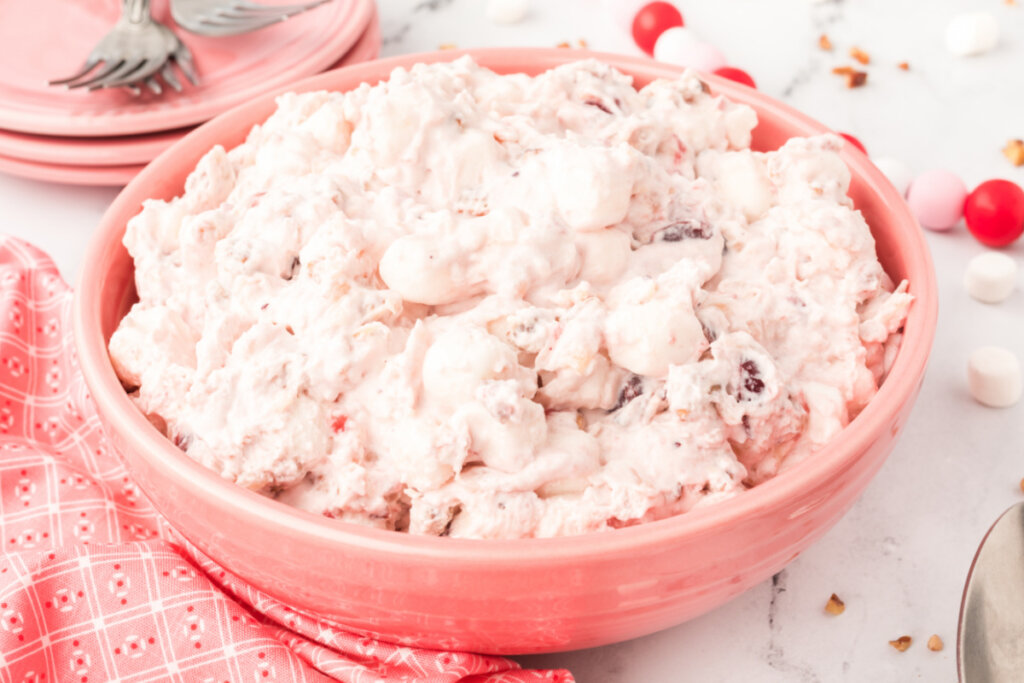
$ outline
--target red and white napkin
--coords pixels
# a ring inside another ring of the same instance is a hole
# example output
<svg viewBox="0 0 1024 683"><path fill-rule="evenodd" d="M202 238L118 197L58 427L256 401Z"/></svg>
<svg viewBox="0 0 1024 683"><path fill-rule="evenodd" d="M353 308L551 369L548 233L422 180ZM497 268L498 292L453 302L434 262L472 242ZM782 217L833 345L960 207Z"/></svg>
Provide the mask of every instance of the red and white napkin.
<svg viewBox="0 0 1024 683"><path fill-rule="evenodd" d="M179 539L143 496L106 438L77 366L69 322L71 291L47 256L24 242L0 235L0 627L0 683L189 681L232 682L310 681L454 683L573 682L568 671L525 671L508 658L402 647L353 634L340 625L288 607L244 583Z"/></svg>

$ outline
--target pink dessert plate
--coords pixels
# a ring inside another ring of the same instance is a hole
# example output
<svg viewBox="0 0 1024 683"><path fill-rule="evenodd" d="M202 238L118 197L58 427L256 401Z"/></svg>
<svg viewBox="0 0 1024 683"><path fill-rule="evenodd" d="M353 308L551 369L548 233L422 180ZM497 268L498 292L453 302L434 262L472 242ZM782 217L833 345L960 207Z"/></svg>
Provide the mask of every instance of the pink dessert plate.
<svg viewBox="0 0 1024 683"><path fill-rule="evenodd" d="M39 162L0 156L0 173L36 180L75 185L96 186L122 186L126 184L145 167L145 164L110 166L79 166Z"/></svg>
<svg viewBox="0 0 1024 683"><path fill-rule="evenodd" d="M43 164L89 167L102 166L127 166L147 163L190 131L191 127L181 129L134 136L100 137L87 138L47 136L0 130L0 157L11 158ZM378 56L380 47L380 33L379 18L375 9L371 13L370 22L363 34L352 48L329 68L336 68L374 59Z"/></svg>
<svg viewBox="0 0 1024 683"><path fill-rule="evenodd" d="M0 130L0 172L30 179L69 184L93 186L121 186L126 184L151 160L190 132L192 127L168 132L120 138L94 138L84 139L36 136ZM380 48L379 18L374 10L370 24L355 46L330 68L338 68L376 59Z"/></svg>
<svg viewBox="0 0 1024 683"><path fill-rule="evenodd" d="M183 93L145 94L138 97L120 89L89 92L47 86L47 81L77 72L87 54L118 19L120 0L34 0L30 2L4 2L0 30L0 128L36 134L93 137L128 135L171 130L197 124L256 96L326 69L355 44L369 23L374 7L373 0L336 0L276 25L248 34L225 38L208 38L179 32L194 56L202 83L197 87L187 87ZM171 26L167 0L153 0L154 16Z"/></svg>

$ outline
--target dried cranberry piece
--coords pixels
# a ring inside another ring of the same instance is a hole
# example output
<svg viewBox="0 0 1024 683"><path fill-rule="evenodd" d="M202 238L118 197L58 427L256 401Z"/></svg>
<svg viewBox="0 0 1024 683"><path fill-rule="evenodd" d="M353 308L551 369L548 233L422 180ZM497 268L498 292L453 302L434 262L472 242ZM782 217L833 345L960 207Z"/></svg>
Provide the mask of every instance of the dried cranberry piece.
<svg viewBox="0 0 1024 683"><path fill-rule="evenodd" d="M713 234L713 230L710 224L704 221L699 221L691 219L687 219L668 225L657 234L660 241L671 242L677 242L686 239L695 239L706 240L711 238Z"/></svg>
<svg viewBox="0 0 1024 683"><path fill-rule="evenodd" d="M617 410L639 396L643 393L643 386L642 379L637 375L631 375L621 390L616 404L611 411Z"/></svg>
<svg viewBox="0 0 1024 683"><path fill-rule="evenodd" d="M717 338L717 333L702 320L700 320L703 334L705 338L709 344L714 342Z"/></svg>
<svg viewBox="0 0 1024 683"><path fill-rule="evenodd" d="M610 115L613 113L611 109L598 99L594 98L588 98L585 100L585 104L596 107L605 113Z"/></svg>
<svg viewBox="0 0 1024 683"><path fill-rule="evenodd" d="M297 272L301 264L299 257L295 256L292 261L288 274L283 277L284 280L289 281L293 279Z"/></svg>
<svg viewBox="0 0 1024 683"><path fill-rule="evenodd" d="M752 360L745 360L740 365L741 375L743 384L738 396L739 400L744 400L748 401L763 391L765 386L764 382L760 377L760 370L756 363Z"/></svg>

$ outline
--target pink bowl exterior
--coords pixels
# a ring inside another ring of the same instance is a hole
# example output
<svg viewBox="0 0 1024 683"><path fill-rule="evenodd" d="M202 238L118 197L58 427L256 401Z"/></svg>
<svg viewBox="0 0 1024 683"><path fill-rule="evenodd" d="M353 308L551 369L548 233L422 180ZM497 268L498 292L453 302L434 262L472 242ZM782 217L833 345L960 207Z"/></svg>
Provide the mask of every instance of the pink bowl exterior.
<svg viewBox="0 0 1024 683"><path fill-rule="evenodd" d="M274 109L273 94L234 109L195 130L152 163L128 185L106 213L90 247L81 276L73 317L81 365L110 437L121 449L140 487L178 531L219 563L276 598L378 637L421 646L506 654L570 650L625 640L677 624L708 611L777 572L826 532L852 504L888 456L919 392L936 325L938 292L925 238L898 193L864 155L849 147L843 154L853 173L851 195L872 226L882 263L895 280L907 278L915 298L896 363L875 399L845 430L811 460L734 499L675 518L619 530L570 538L482 541L410 536L345 524L292 509L231 484L187 458L149 424L128 400L109 363L105 343L134 296L132 262L120 242L127 222L147 197L169 198L179 193L189 170L215 142L231 148ZM470 51L480 63L500 72L535 73L591 54L635 76L639 86L657 77L674 77L680 70L645 59L553 49L490 49ZM827 131L823 125L753 90L724 79L707 76L713 90L754 107L760 116L754 147L772 149L790 137ZM396 67L455 58L462 52L445 51L366 63L305 79L289 90L350 89L361 82L378 82Z"/></svg>

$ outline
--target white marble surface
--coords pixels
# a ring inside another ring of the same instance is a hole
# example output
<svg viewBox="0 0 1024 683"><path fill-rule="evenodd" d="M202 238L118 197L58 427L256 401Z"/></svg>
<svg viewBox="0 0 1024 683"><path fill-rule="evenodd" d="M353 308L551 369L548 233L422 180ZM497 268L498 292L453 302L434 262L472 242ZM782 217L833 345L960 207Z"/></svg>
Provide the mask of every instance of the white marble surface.
<svg viewBox="0 0 1024 683"><path fill-rule="evenodd" d="M994 307L969 300L960 283L967 260L982 249L961 227L952 233L928 235L939 275L941 303L938 335L922 395L895 452L855 507L830 533L777 576L703 618L638 640L588 651L522 658L528 665L569 667L582 683L653 683L741 681L810 683L816 681L955 681L956 620L963 581L977 542L1002 509L1023 498L1017 484L1024 475L1024 405L1000 411L977 406L965 393L965 362L970 349L983 344L1005 345L1024 358L1024 290L1021 282L1010 300ZM874 154L900 157L918 171L937 165L956 169L970 186L991 176L1024 182L1024 170L1011 167L999 153L1007 138L1024 136L1024 91L1020 74L1024 61L1024 7L1007 7L1002 0L846 0L818 3L801 0L677 0L691 28L720 47L735 65L748 69L765 92L789 102L835 128L855 133ZM533 0L529 19L512 27L488 23L483 0L381 0L385 55L431 50L440 46L551 45L583 38L594 49L637 53L628 35L612 23L597 0ZM75 278L88 236L116 190L73 188L0 176L3 229L36 243L53 255L67 278ZM947 18L967 9L988 9L998 17L1002 32L1000 48L988 55L964 60L946 55L941 42ZM829 71L855 43L873 56L868 86L850 92ZM845 614L827 617L821 608L832 591L847 601ZM886 642L906 633L915 643L901 655ZM932 632L946 640L946 649L935 654L924 646ZM815 45L821 32L828 32L837 49L830 55ZM1024 243L1008 251L1022 261ZM907 73L894 66L905 59L912 65Z"/></svg>

